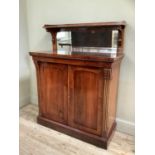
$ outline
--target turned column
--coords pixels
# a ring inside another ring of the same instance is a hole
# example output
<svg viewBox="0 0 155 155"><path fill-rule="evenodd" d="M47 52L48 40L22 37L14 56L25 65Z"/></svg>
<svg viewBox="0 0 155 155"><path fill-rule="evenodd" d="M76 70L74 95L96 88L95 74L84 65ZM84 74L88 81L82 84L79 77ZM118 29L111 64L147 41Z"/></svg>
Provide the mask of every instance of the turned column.
<svg viewBox="0 0 155 155"><path fill-rule="evenodd" d="M50 32L52 36L52 45L53 49L52 49L55 54L57 51L57 31L53 31L51 32Z"/></svg>
<svg viewBox="0 0 155 155"><path fill-rule="evenodd" d="M119 49L118 53L123 53L124 45L124 32L125 26L121 26L118 30L119 31L118 40L118 51ZM120 49L122 50L119 50Z"/></svg>

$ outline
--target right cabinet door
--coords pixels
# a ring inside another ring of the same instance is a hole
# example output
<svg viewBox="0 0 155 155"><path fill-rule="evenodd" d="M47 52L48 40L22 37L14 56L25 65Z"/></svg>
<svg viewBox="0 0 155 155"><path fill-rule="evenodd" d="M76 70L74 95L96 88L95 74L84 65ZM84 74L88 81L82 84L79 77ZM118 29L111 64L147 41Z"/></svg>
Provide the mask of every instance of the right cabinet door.
<svg viewBox="0 0 155 155"><path fill-rule="evenodd" d="M69 125L75 128L97 135L101 135L102 131L102 119L103 103L102 105L103 100L102 95L103 97L103 74L101 69L95 68L76 67L70 66L69 69L69 99L68 120Z"/></svg>

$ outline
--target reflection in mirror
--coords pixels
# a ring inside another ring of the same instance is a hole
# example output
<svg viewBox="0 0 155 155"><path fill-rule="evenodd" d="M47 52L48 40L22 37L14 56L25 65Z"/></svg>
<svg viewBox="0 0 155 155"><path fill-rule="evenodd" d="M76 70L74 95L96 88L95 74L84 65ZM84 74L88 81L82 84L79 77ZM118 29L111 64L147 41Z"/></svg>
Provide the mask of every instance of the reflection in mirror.
<svg viewBox="0 0 155 155"><path fill-rule="evenodd" d="M71 51L71 32L67 31L68 32L64 31L62 32L58 32L57 35L57 46L59 51Z"/></svg>
<svg viewBox="0 0 155 155"><path fill-rule="evenodd" d="M118 30L106 31L99 32L94 30L90 30L89 32L83 31L62 31L57 33L57 43L58 51L63 52L67 51L68 52L83 52L100 53L115 53L117 52L118 42L118 37L119 33Z"/></svg>
<svg viewBox="0 0 155 155"><path fill-rule="evenodd" d="M112 48L117 48L118 44L118 30L113 30L112 33Z"/></svg>

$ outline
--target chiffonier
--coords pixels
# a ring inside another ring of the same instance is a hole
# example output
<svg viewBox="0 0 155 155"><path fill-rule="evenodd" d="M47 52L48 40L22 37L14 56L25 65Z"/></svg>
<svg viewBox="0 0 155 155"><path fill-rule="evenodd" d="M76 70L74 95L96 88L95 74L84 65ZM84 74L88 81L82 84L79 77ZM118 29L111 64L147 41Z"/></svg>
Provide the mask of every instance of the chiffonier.
<svg viewBox="0 0 155 155"><path fill-rule="evenodd" d="M123 52L124 37L125 21L120 22L112 22L90 23L71 24L53 25L44 25L44 27L52 36L52 47L51 51L46 51L32 52L28 53L32 56L36 69L37 83L38 94L39 112L37 119L38 123L45 126L95 145L106 149L114 131L116 126L115 116L116 116L117 95L119 76L120 64L124 55Z"/></svg>

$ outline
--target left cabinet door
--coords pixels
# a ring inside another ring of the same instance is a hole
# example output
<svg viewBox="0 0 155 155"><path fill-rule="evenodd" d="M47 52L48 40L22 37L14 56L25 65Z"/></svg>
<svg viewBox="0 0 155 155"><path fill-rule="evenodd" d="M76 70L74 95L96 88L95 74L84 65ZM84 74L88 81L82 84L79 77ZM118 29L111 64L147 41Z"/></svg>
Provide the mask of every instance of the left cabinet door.
<svg viewBox="0 0 155 155"><path fill-rule="evenodd" d="M67 122L67 114L68 94L68 69L67 65L58 64L42 62L40 63L39 72L39 76L38 80L39 80L38 84L39 96L39 100L40 114L41 116L51 120L66 124Z"/></svg>

